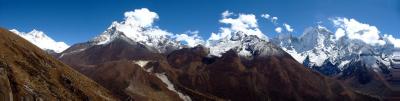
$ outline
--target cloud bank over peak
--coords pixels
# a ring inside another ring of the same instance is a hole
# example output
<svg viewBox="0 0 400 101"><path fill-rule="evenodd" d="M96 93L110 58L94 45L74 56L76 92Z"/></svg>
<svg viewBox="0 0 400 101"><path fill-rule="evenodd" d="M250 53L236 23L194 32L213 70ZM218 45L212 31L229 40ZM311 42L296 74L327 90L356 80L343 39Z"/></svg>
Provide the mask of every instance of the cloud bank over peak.
<svg viewBox="0 0 400 101"><path fill-rule="evenodd" d="M179 46L175 44L186 45L190 47L193 47L199 44L203 44L204 42L200 36L198 35L199 31L188 31L181 34L176 34L169 32L154 25L155 21L160 19L157 13L150 10L146 8L139 8L141 9L136 9L132 11L128 11L124 13L124 21L119 22L115 20L110 27L102 34L91 40L98 45L102 44L106 44L110 42L116 38L121 34L122 34L134 41L142 43L149 46L156 47L165 47L159 43L165 43L169 45ZM226 12L223 16L230 16L232 13ZM164 50L159 50L162 51Z"/></svg>
<svg viewBox="0 0 400 101"><path fill-rule="evenodd" d="M160 41L165 40L173 36L173 33L167 31L159 28L158 26L154 26L155 21L159 19L158 13L154 12L153 12L146 8L139 8L141 9L136 9L132 11L128 11L124 13L125 19L124 17L124 21L119 22L115 21L112 24L104 33L98 36L91 40L99 44L107 44L107 43L112 41L114 37L118 36L119 33L123 34L134 41L141 42L147 45L153 46L157 45Z"/></svg>
<svg viewBox="0 0 400 101"><path fill-rule="evenodd" d="M204 44L204 40L198 35L199 31L195 30L197 31L188 31L182 34L179 34L174 36L175 40L180 42L184 42L184 44L190 47L192 47L202 44Z"/></svg>
<svg viewBox="0 0 400 101"><path fill-rule="evenodd" d="M391 35L386 34L382 37L385 37L383 38L387 40L395 46L393 47L400 48L400 39L397 39L395 38Z"/></svg>
<svg viewBox="0 0 400 101"><path fill-rule="evenodd" d="M383 34L383 36L376 26L371 25L363 23L360 22L352 18L351 19L342 17L338 17L336 18L331 20L336 28L337 28L335 34L336 39L338 40L343 37L345 37L352 40L360 40L370 45L376 46L380 45L393 44L394 47L399 48L400 48L400 39L397 39L392 36L393 35Z"/></svg>
<svg viewBox="0 0 400 101"><path fill-rule="evenodd" d="M228 25L228 27L221 27L219 32L217 33L211 33L211 35L209 39L207 40L218 40L223 38L230 37L232 33L242 32L248 35L254 35L260 38L263 38L268 39L268 37L263 34L259 28L256 17L254 14L241 14L241 13L236 15L235 13L229 11L225 11L220 15L222 15L222 19L219 20L220 23Z"/></svg>
<svg viewBox="0 0 400 101"><path fill-rule="evenodd" d="M368 24L361 23L354 19L342 18L337 18L332 20L335 26L338 27L337 31L340 31L335 33L336 35L334 36L338 36L337 40L338 39L341 37L346 36L350 39L362 40L363 41L368 44L373 45L383 45L387 43L385 41L381 39L380 34L379 36L380 32L375 26L372 26ZM344 33L345 35L342 34Z"/></svg>
<svg viewBox="0 0 400 101"><path fill-rule="evenodd" d="M129 11L124 13L125 19L125 23L128 24L134 25L136 26L147 27L152 26L153 22L158 19L159 19L159 17L157 13L153 12L146 8L142 8L140 9L136 9L133 11Z"/></svg>

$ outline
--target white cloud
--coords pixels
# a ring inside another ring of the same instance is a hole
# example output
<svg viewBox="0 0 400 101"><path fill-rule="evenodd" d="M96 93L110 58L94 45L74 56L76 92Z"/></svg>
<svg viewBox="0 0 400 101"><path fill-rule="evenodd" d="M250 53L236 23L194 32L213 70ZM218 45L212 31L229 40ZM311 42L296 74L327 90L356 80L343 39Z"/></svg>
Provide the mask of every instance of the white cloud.
<svg viewBox="0 0 400 101"><path fill-rule="evenodd" d="M232 15L233 15L233 13L228 11L229 10L227 10L223 12L222 15L223 18L226 18Z"/></svg>
<svg viewBox="0 0 400 101"><path fill-rule="evenodd" d="M289 24L285 23L283 24L285 28L288 32L293 32L294 29L292 28L291 27Z"/></svg>
<svg viewBox="0 0 400 101"><path fill-rule="evenodd" d="M277 24L278 26L277 19L278 21L278 17L270 15L271 14L261 14L261 17L268 20L276 26Z"/></svg>
<svg viewBox="0 0 400 101"><path fill-rule="evenodd" d="M221 39L221 38L220 34L215 33L211 33L211 34L208 40L216 40Z"/></svg>
<svg viewBox="0 0 400 101"><path fill-rule="evenodd" d="M386 39L391 43L395 46L393 47L400 48L400 39L397 39L392 36L393 35L388 35L386 33L383 37L385 38L383 39Z"/></svg>
<svg viewBox="0 0 400 101"><path fill-rule="evenodd" d="M278 22L277 23L278 17L269 15L270 14L263 14L260 16L268 20L272 23L274 24L274 26L278 28L275 28L275 32L280 33L282 33L283 29L284 27L286 31L289 32L293 32L294 30L289 24L285 23L284 22L283 26L280 26Z"/></svg>
<svg viewBox="0 0 400 101"><path fill-rule="evenodd" d="M241 47L240 44L244 44L240 41L236 39L241 39L237 36L247 36L252 35L256 36L261 39L268 41L268 37L262 33L260 29L258 27L256 16L253 14L232 14L236 16L230 16L219 20L220 23L229 25L225 27L221 27L217 33L211 33L211 35L207 41L206 42L205 46L209 47L210 49L210 55L221 56L221 54L227 51L236 47ZM243 48L242 48L242 50L240 50L239 54L247 54L245 55L252 54Z"/></svg>
<svg viewBox="0 0 400 101"><path fill-rule="evenodd" d="M361 23L357 21L354 19L341 18L337 18L332 20L335 26L343 29L346 35L349 39L353 39L360 40L368 44L373 45L384 45L386 42L380 38L380 33L378 29L374 26L372 26L368 24ZM339 37L342 33L343 32L337 32ZM340 31L342 30L337 30Z"/></svg>
<svg viewBox="0 0 400 101"><path fill-rule="evenodd" d="M169 36L173 35L173 34L161 29L156 26L153 26L153 22L154 23L156 19L160 19L157 13L153 12L146 8L142 8L140 9L136 9L133 11L128 11L124 13L125 17L125 21L119 23L117 22L113 22L113 24L109 27L116 27L117 30L133 40L140 42L148 42L148 44L148 45L152 45L157 44L156 40L164 39ZM149 42L147 41L150 40L155 42ZM146 28L146 30L142 29ZM105 38L109 38L111 37L107 37Z"/></svg>
<svg viewBox="0 0 400 101"><path fill-rule="evenodd" d="M275 31L278 33L281 33L282 32L282 28L281 27L277 27L276 29L275 27Z"/></svg>
<svg viewBox="0 0 400 101"><path fill-rule="evenodd" d="M207 40L219 40L226 37L230 36L233 32L233 30L232 29L223 27L224 28L220 28L220 32L218 33L211 33L211 35L209 39Z"/></svg>
<svg viewBox="0 0 400 101"><path fill-rule="evenodd" d="M272 23L277 24L278 17L272 17L271 20Z"/></svg>
<svg viewBox="0 0 400 101"><path fill-rule="evenodd" d="M231 36L232 33L241 32L242 32L248 35L255 35L261 38L263 38L267 39L267 38L261 31L258 27L256 16L253 14L240 14L236 17L238 18L232 18L232 16L226 16L225 15L229 14L230 15L234 15L234 13L230 13L226 11L222 13L223 18L218 22L225 24L230 25L230 27L221 27L219 33L211 33L211 38L210 36L209 40L216 40L227 37ZM224 15L225 17L224 19Z"/></svg>
<svg viewBox="0 0 400 101"><path fill-rule="evenodd" d="M231 24L232 28L235 29L240 30L242 28L249 28L258 27L257 22L257 18L256 20L255 15L251 14L240 14L238 18L237 19L229 18L225 18L220 20L221 23L227 24Z"/></svg>
<svg viewBox="0 0 400 101"><path fill-rule="evenodd" d="M123 34L132 40L138 42L140 42L146 45L154 47L162 47L160 43L166 42L168 40L172 37L174 36L174 34L165 30L161 29L157 26L153 25L157 19L159 19L158 13L154 12L153 12L146 8L142 8L140 9L136 9L132 11L129 11L125 12L125 20L120 22L114 21L110 27L101 35L91 40L95 42L97 42L96 45L102 44L106 44L110 42L120 35L118 34ZM160 48L160 51L163 51L162 48Z"/></svg>
<svg viewBox="0 0 400 101"><path fill-rule="evenodd" d="M125 19L125 23L127 24L131 24L136 26L147 27L152 26L152 25L154 21L155 20L159 18L158 14L154 12L152 12L146 8L142 8L140 9L136 9L133 11L129 11L124 13Z"/></svg>
<svg viewBox="0 0 400 101"><path fill-rule="evenodd" d="M190 46L188 47L193 47L199 45L199 44L203 44L204 42L200 36L198 35L199 31L188 31L183 34L175 35L175 40L180 42L184 41L182 42L186 42L186 45Z"/></svg>
<svg viewBox="0 0 400 101"><path fill-rule="evenodd" d="M44 50L48 50L46 49L52 50L58 53L62 52L63 51L69 47L66 43L62 42L57 42L51 38L47 36L44 32L34 29L30 32L29 33L21 32L17 31L19 30L13 29L12 28L11 32L13 32L27 40L38 47Z"/></svg>
<svg viewBox="0 0 400 101"><path fill-rule="evenodd" d="M345 32L342 28L338 28L335 33L335 37L337 41L338 40L342 37L345 36Z"/></svg>
<svg viewBox="0 0 400 101"><path fill-rule="evenodd" d="M270 15L268 14L261 14L261 17L267 19L271 18L270 17Z"/></svg>

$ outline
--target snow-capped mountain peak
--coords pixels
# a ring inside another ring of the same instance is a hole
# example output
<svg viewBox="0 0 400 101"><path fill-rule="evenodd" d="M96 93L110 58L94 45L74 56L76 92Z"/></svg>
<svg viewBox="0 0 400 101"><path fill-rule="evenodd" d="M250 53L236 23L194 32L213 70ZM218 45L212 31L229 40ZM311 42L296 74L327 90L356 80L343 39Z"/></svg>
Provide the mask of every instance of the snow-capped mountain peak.
<svg viewBox="0 0 400 101"><path fill-rule="evenodd" d="M229 35L218 40L208 40L206 46L210 48L210 55L216 56L220 56L227 51L232 50L236 51L240 56L247 58L251 58L255 56L261 56L278 55L282 54L282 51L277 47L271 44L266 37L261 37L261 38L256 35L250 35L240 31L236 32L234 32Z"/></svg>
<svg viewBox="0 0 400 101"><path fill-rule="evenodd" d="M220 56L227 51L232 50L236 51L240 56L247 58L251 58L255 56L266 56L273 55L282 54L280 48L276 47L270 43L269 38L263 33L261 31L258 27L256 16L252 14L237 14L227 11L222 14L222 20L221 18L220 23L228 25L220 28L219 32L215 33L212 33L210 37L206 42L205 46L210 48L210 55L216 56Z"/></svg>
<svg viewBox="0 0 400 101"><path fill-rule="evenodd" d="M15 33L20 36L32 43L39 47L40 48L47 51L53 51L57 53L59 53L68 48L69 47L66 43L62 42L58 42L47 36L44 32L34 29L31 31L27 33L18 31L19 30L14 29L10 30L10 31Z"/></svg>
<svg viewBox="0 0 400 101"><path fill-rule="evenodd" d="M303 45L305 45L303 50L307 50L311 49L315 47L320 48L325 48L323 47L327 46L332 43L331 37L333 34L333 33L324 27L320 25L316 26L318 27L311 27L306 29L302 36L299 37L300 39L303 43Z"/></svg>
<svg viewBox="0 0 400 101"><path fill-rule="evenodd" d="M304 32L301 36L297 37L293 37L292 35L281 35L277 38L275 38L271 41L279 46L288 53L291 54L294 59L301 63L307 58L305 57L309 57L310 63L314 65L322 65L329 56L325 53L331 52L335 52L334 42L333 38L332 40L334 34L325 27L321 25L318 25L318 26L306 28Z"/></svg>
<svg viewBox="0 0 400 101"><path fill-rule="evenodd" d="M276 47L269 42L269 38L258 28L256 16L252 14L240 14L237 16L233 13L223 16L219 23L227 24L228 26L221 27L218 33L212 33L208 40L204 40L198 35L199 31L188 31L182 34L174 34L161 29L153 24L159 18L157 14L145 8L137 9L133 11L129 11L125 13L125 17L123 21L114 21L102 34L83 44L78 44L75 48L80 50L84 50L94 45L104 45L121 38L131 40L131 42L136 42L149 47L155 50L159 53L164 53L184 47L193 47L198 45L202 45L210 48L210 55L219 56L229 50L236 50L241 56L248 57L258 56L262 55L281 54L282 52L279 47ZM186 41L187 45L183 45Z"/></svg>
<svg viewBox="0 0 400 101"><path fill-rule="evenodd" d="M363 63L375 70L379 70L379 65L384 64L388 64L388 55L390 55L396 47L384 36L376 36L376 35L380 33L371 33L380 31L375 31L376 27L365 24L352 20L350 25L340 25L336 24L337 29L336 32L332 32L326 27L320 25L313 27L307 28L301 36L297 37L291 37L275 38L272 42L281 46L282 48L299 62L310 68L317 68L331 70L336 70L334 71L323 71L329 74L335 72L337 70L341 71L348 67L347 65L355 61L354 58L358 61L363 61ZM365 34L370 34L380 38L372 38L377 42L384 41L388 42L381 42L387 44L378 44L366 42L358 38L354 38L354 35L358 35L362 36ZM346 24L345 22L340 24ZM367 30L373 30L371 31L365 31ZM369 33L363 33L365 32L371 32Z"/></svg>
<svg viewBox="0 0 400 101"><path fill-rule="evenodd" d="M179 47L179 43L174 41L172 38L173 34L164 30L161 29L156 26L153 26L153 22L158 19L158 17L157 13L149 11L148 9L144 8L140 9L137 9L133 11L125 12L125 16L124 21L118 22L114 21L107 30L100 35L92 39L90 42L92 42L96 45L99 45L106 44L121 36L121 34L122 34L127 37L133 41L141 43L145 45L159 49L159 52L163 52L166 51L165 47Z"/></svg>

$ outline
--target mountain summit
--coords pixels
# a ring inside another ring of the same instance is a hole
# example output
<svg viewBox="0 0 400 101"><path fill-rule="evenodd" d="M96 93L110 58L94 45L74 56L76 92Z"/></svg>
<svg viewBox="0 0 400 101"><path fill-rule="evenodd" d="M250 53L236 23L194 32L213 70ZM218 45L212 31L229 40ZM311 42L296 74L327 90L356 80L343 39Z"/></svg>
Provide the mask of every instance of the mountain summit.
<svg viewBox="0 0 400 101"><path fill-rule="evenodd" d="M129 38L129 39L157 49L156 52L163 53L171 50L169 48L175 49L173 48L179 48L179 43L174 41L172 38L173 34L161 29L156 26L153 26L153 21L157 20L158 19L158 15L156 13L152 12L145 8L141 8L143 9L136 9L135 11L127 12L123 15L125 15L124 21L120 22L113 22L111 26L104 32L90 41L91 42L96 45L99 45L106 44L114 40L119 37L123 36Z"/></svg>
<svg viewBox="0 0 400 101"><path fill-rule="evenodd" d="M320 73L343 81L360 91L379 96L384 96L390 92L390 88L385 79L384 80L384 75L390 75L387 71L390 67L389 57L393 54L391 54L395 48L389 41L386 41L387 44L382 44L368 43L358 39L352 39L347 36L343 36L333 32L321 25L317 26L308 28L301 36L297 37L289 36L281 37L273 39L273 42L280 45L280 47L305 66L314 70ZM372 90L368 88L375 88L378 87L381 89ZM385 40L379 40L378 43L385 42Z"/></svg>
<svg viewBox="0 0 400 101"><path fill-rule="evenodd" d="M262 56L277 55L284 54L279 50L281 49L273 45L264 37L259 37L256 35L250 35L246 33L239 31L237 32L232 32L231 34L220 39L209 40L206 42L208 42L206 47L210 47L210 55L219 56L220 56L227 51L232 50L236 51L240 56L247 58L251 58L257 56Z"/></svg>
<svg viewBox="0 0 400 101"><path fill-rule="evenodd" d="M10 31L22 37L32 43L38 47L39 47L44 50L49 52L53 52L60 53L69 47L66 43L62 42L58 42L49 37L43 32L35 29L27 33L18 31L19 30L14 29L10 30Z"/></svg>

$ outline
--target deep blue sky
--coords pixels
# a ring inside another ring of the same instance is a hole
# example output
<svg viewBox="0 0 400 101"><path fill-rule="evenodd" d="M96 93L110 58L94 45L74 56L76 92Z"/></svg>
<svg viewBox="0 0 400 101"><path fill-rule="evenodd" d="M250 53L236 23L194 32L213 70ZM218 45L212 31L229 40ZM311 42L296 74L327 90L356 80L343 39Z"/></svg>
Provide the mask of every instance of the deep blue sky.
<svg viewBox="0 0 400 101"><path fill-rule="evenodd" d="M315 26L317 22L322 21L326 25L331 25L327 18L340 17L354 18L361 22L376 26L381 32L391 34L400 39L400 2L397 0L301 0L263 0L183 0L90 0L0 0L0 27L11 29L14 28L26 32L35 29L41 30L54 39L58 41L64 41L70 45L79 42L83 42L88 40L104 31L110 25L112 21L119 21L123 20L123 12L141 8L147 8L157 13L161 17L155 24L161 28L173 33L181 33L190 30L199 30L202 37L207 39L211 32L217 32L221 25L218 21L221 17L221 13L226 10L238 13L252 13L257 15L261 31L272 37L276 34L272 23L261 19L260 15L264 13L270 14L279 18L278 22L281 24L286 23L290 24L295 30L296 35L301 34L306 27Z"/></svg>

